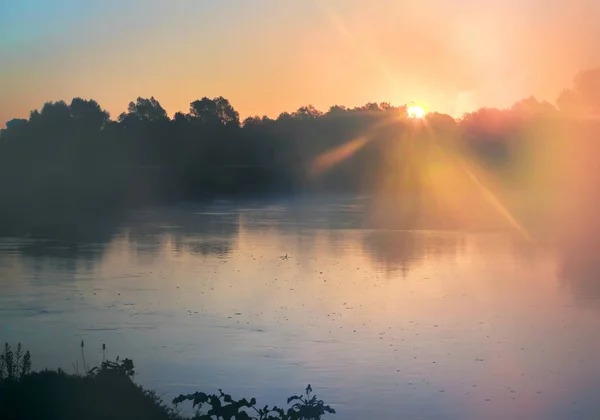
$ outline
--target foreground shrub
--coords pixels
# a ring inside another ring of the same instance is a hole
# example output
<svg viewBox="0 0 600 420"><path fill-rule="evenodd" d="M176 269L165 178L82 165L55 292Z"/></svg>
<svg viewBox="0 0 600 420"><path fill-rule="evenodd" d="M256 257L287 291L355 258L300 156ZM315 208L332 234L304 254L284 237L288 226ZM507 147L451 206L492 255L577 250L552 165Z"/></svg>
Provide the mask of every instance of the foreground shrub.
<svg viewBox="0 0 600 420"><path fill-rule="evenodd" d="M29 373L30 359L25 363L23 358L18 369L15 354L13 360L12 376L6 374L9 365L5 350L5 364L3 378L0 382L0 418L14 420L114 420L146 419L151 420L174 420L180 418L173 409L165 405L155 393L144 389L133 382L133 362L128 359L115 362L105 361L100 367L92 369L86 375L76 375L68 374L61 370Z"/></svg>
<svg viewBox="0 0 600 420"><path fill-rule="evenodd" d="M305 390L305 396L292 396L287 399L288 404L295 403L286 410L275 406L271 408L267 405L262 408L256 408L256 398L236 400L219 389L219 395L208 395L199 391L193 394L181 395L173 400L174 405L186 401L192 401L194 407L200 410L206 405L211 407L206 414L198 413L195 419L200 420L289 420L320 420L325 413L335 413L334 409L317 399L316 395L312 395L312 389L310 383Z"/></svg>
<svg viewBox="0 0 600 420"><path fill-rule="evenodd" d="M0 419L23 420L184 420L178 411L166 405L153 391L146 390L132 381L135 373L133 361L129 359L102 362L100 366L90 369L84 374L67 374L61 369L30 373L31 363L29 352L23 352L20 343L15 353L7 343L0 357ZM320 420L325 413L336 413L332 408L312 394L312 389L309 384L304 395L288 397L288 404L293 403L286 411L278 406L257 408L255 398L236 400L219 390L219 395L210 395L200 392L187 395L181 395L173 400L173 405L189 400L197 410L194 420ZM86 369L85 358L82 353L83 365ZM206 415L200 412L208 408Z"/></svg>

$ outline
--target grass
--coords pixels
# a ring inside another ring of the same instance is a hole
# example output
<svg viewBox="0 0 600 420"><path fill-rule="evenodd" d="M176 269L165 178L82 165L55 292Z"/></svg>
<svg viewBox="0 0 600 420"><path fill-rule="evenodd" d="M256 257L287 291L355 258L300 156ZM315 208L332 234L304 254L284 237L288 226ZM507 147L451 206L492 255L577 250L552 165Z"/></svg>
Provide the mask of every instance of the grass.
<svg viewBox="0 0 600 420"><path fill-rule="evenodd" d="M178 404L189 402L198 410L192 419L197 420L319 420L327 413L336 413L333 409L326 405L313 394L309 384L304 395L289 397L287 403L292 405L286 409L266 406L259 408L254 398L237 400L219 390L219 394L207 394L200 392L179 396L169 405L164 402L152 391L144 389L134 382L134 363L129 359L110 361L104 360L100 366L88 370L84 360L85 373L69 374L60 369L31 372L31 358L29 352L24 352L20 344L15 352L7 343L0 357L0 418L14 420L139 420L186 420L178 408Z"/></svg>

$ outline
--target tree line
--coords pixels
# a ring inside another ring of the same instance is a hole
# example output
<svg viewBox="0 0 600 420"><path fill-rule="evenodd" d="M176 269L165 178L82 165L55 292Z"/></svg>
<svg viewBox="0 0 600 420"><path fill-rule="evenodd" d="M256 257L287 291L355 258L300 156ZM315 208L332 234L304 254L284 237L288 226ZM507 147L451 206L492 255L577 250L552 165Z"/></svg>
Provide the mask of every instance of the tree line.
<svg viewBox="0 0 600 420"><path fill-rule="evenodd" d="M204 98L191 102L188 113L177 112L171 119L157 99L137 97L116 120L93 99L74 98L71 102L47 102L38 110L33 110L28 119L12 119L0 133L0 191L4 204L0 216L3 221L70 218L83 212L104 214L138 205L213 198L221 196L326 192L373 193L379 190L385 177L427 155L427 144L436 143L457 150L493 170L512 165L514 156L523 149L519 141L537 125L543 125L562 116L600 109L600 68L578 74L571 89L565 90L557 100L558 107L531 97L518 102L508 109L483 108L455 119L447 115L431 113L422 119L410 119L405 106L394 106L388 103L371 103L353 108L336 105L323 113L310 104L291 113L283 112L276 118L253 116L241 121L238 113L226 98Z"/></svg>

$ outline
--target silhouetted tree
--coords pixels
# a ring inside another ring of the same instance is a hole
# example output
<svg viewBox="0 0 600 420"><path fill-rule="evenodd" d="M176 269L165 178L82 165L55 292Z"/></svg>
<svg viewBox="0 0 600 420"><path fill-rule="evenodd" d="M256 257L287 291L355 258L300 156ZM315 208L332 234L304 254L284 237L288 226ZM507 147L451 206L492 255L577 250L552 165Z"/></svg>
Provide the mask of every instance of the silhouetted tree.
<svg viewBox="0 0 600 420"><path fill-rule="evenodd" d="M300 120L311 120L316 119L323 115L323 113L315 108L313 105L309 105L301 107L296 111L292 114L292 118Z"/></svg>
<svg viewBox="0 0 600 420"><path fill-rule="evenodd" d="M347 108L345 106L335 105L333 106L331 106L327 113L327 115L332 116L338 116L342 115L347 112Z"/></svg>
<svg viewBox="0 0 600 420"><path fill-rule="evenodd" d="M243 127L248 127L254 125L261 125L262 123L262 118L258 116L250 116L245 119L242 124Z"/></svg>
<svg viewBox="0 0 600 420"><path fill-rule="evenodd" d="M6 125L7 129L16 128L16 127L25 125L28 121L27 119L22 119L16 118L7 122Z"/></svg>
<svg viewBox="0 0 600 420"><path fill-rule="evenodd" d="M28 119L12 119L0 133L0 218L5 224L29 230L38 225L77 220L81 214L104 214L150 203L195 199L205 199L234 194L291 193L298 191L361 192L401 196L404 191L418 191L426 184L427 178L419 167L440 148L466 154L499 176L505 176L509 167L527 168L525 160L514 166L516 157L527 155L522 150L534 147L533 137L541 135L551 119L564 116L553 105L530 97L517 102L509 109L483 108L467 114L458 120L444 114L430 113L422 120L407 119L407 107L375 102L352 108L334 104L325 114L309 104L291 113L283 112L274 120L266 116L249 116L241 124L239 114L227 99L205 97L191 102L188 113L177 112L171 120L157 99L138 97L116 121L93 99L74 98L69 105L63 101L45 103L40 110L32 110ZM572 88L563 92L558 101L561 111L577 109L600 112L600 68L577 74Z"/></svg>
<svg viewBox="0 0 600 420"><path fill-rule="evenodd" d="M286 112L281 112L283 113L280 113L277 119L279 121L286 121L292 119L292 115L290 113Z"/></svg>
<svg viewBox="0 0 600 420"><path fill-rule="evenodd" d="M594 114L596 115L600 113L600 67L582 71L577 74L574 79L572 88L563 90L557 99L557 103L562 111L579 114Z"/></svg>
<svg viewBox="0 0 600 420"><path fill-rule="evenodd" d="M194 120L198 120L206 124L220 124L226 126L239 126L240 124L238 111L237 113L228 100L222 97L211 99L204 97L202 99L194 101L190 105L190 118Z"/></svg>
<svg viewBox="0 0 600 420"><path fill-rule="evenodd" d="M148 122L163 121L168 119L167 112L154 97L148 99L146 98L138 97L136 102L130 102L128 106L127 113L122 113L119 117L119 122L125 124L133 120L143 121Z"/></svg>
<svg viewBox="0 0 600 420"><path fill-rule="evenodd" d="M189 119L187 115L182 113L183 112L178 112L174 114L173 121L176 124L181 125L186 123L189 122Z"/></svg>
<svg viewBox="0 0 600 420"><path fill-rule="evenodd" d="M71 102L69 108L71 116L80 127L89 131L98 131L104 128L110 120L110 115L106 110L105 112L95 100L85 100L81 98L74 98Z"/></svg>

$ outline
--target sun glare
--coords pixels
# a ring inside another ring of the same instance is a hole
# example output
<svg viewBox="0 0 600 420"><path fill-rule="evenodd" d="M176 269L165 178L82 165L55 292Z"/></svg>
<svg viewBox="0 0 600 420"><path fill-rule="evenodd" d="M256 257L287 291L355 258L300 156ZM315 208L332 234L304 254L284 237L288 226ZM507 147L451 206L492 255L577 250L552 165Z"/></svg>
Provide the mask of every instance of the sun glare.
<svg viewBox="0 0 600 420"><path fill-rule="evenodd" d="M413 104L414 105L409 105L407 108L408 117L414 119L419 119L423 118L425 114L425 110L422 106Z"/></svg>

